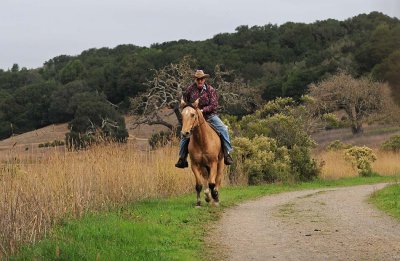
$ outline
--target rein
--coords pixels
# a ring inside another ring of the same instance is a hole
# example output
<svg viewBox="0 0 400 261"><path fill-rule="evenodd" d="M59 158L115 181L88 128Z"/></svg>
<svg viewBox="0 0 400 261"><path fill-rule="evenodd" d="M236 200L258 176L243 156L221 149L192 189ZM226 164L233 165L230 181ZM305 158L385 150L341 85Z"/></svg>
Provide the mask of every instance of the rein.
<svg viewBox="0 0 400 261"><path fill-rule="evenodd" d="M203 121L201 123L200 121L200 117L199 110L200 109L196 108L190 104L188 104L184 107L182 108L185 109L186 107L190 107L194 109L198 118L197 119L198 124L194 126L192 126L191 131L192 132L195 128L199 127L207 121L204 119L204 115L203 117Z"/></svg>

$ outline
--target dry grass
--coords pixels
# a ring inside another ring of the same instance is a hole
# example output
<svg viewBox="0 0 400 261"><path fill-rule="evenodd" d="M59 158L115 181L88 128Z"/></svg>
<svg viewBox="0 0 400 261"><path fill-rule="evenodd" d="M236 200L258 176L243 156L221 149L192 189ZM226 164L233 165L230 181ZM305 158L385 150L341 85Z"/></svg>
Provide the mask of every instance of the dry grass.
<svg viewBox="0 0 400 261"><path fill-rule="evenodd" d="M353 177L358 175L357 171L354 169L349 161L345 160L343 151L321 151L317 155L313 156L317 159L317 161L322 163L322 167L321 178L324 179L334 180L345 177ZM400 175L400 153L394 153L382 152L378 150L373 151L377 155L377 159L372 165L372 170L384 176Z"/></svg>
<svg viewBox="0 0 400 261"><path fill-rule="evenodd" d="M87 151L73 152L68 152L58 149L48 149L53 153L47 153L39 156L35 154L27 155L13 155L9 152L6 160L0 165L0 237L0 251L5 255L16 251L20 243L35 242L47 232L51 226L67 216L78 217L88 211L94 211L147 198L165 197L194 191L194 177L189 169L180 170L173 167L178 155L177 147L169 147L154 151L140 152L132 145L112 145L95 147Z"/></svg>
<svg viewBox="0 0 400 261"><path fill-rule="evenodd" d="M374 152L376 153L377 159L372 165L373 170L377 172L382 175L400 175L400 153L389 152L379 151Z"/></svg>
<svg viewBox="0 0 400 261"><path fill-rule="evenodd" d="M317 154L319 155L314 156L316 160L322 164L322 168L320 177L323 179L327 179L331 180L339 179L345 177L350 177L358 175L357 171L352 167L351 163L345 160L344 157L343 151L324 151Z"/></svg>

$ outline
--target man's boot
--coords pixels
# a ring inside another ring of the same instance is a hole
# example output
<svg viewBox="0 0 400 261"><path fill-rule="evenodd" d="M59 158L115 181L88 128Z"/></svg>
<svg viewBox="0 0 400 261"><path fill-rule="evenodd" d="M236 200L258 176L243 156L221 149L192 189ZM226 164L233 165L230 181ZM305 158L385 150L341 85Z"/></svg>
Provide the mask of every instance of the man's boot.
<svg viewBox="0 0 400 261"><path fill-rule="evenodd" d="M188 163L186 159L184 158L179 158L178 162L175 164L175 167L180 168L184 168L188 167Z"/></svg>
<svg viewBox="0 0 400 261"><path fill-rule="evenodd" d="M225 152L225 149L224 152L224 163L225 165L229 165L233 164L233 160L229 153Z"/></svg>

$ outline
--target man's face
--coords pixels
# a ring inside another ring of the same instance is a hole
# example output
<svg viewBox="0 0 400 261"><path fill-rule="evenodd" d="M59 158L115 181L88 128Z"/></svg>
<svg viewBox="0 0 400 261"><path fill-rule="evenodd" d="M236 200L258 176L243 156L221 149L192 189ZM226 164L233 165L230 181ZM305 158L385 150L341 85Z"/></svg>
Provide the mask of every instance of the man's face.
<svg viewBox="0 0 400 261"><path fill-rule="evenodd" d="M196 78L197 87L200 89L202 88L205 82L205 78Z"/></svg>

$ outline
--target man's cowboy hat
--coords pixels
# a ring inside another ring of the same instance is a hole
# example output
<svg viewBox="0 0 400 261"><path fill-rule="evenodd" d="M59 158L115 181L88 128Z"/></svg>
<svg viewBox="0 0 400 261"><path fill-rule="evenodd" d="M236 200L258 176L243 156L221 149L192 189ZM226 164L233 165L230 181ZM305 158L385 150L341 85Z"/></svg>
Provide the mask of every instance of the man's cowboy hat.
<svg viewBox="0 0 400 261"><path fill-rule="evenodd" d="M203 70L197 70L194 75L195 78L205 78L209 77L209 74L205 74Z"/></svg>

